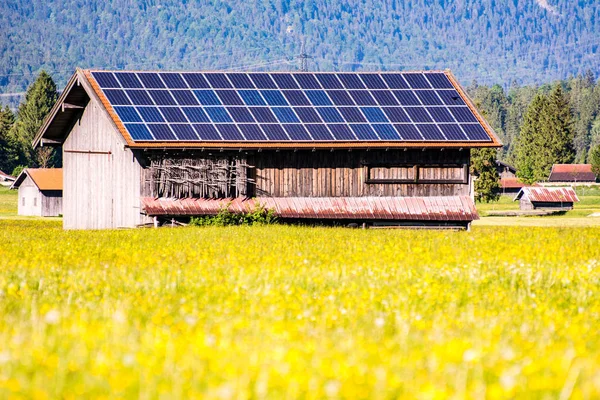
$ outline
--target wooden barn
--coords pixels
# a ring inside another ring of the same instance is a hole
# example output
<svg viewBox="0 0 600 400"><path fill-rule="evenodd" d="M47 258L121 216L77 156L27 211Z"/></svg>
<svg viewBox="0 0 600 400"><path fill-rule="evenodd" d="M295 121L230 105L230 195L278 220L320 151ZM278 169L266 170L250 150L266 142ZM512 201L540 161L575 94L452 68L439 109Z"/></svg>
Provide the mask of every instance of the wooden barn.
<svg viewBox="0 0 600 400"><path fill-rule="evenodd" d="M516 178L516 168L513 166L505 162L498 160L496 162L496 169L501 179L508 178Z"/></svg>
<svg viewBox="0 0 600 400"><path fill-rule="evenodd" d="M15 180L16 178L12 176L7 174L0 170L0 186L3 186L10 187Z"/></svg>
<svg viewBox="0 0 600 400"><path fill-rule="evenodd" d="M551 184L569 184L573 185L582 184L593 184L597 182L597 178L593 172L591 164L553 164L548 181Z"/></svg>
<svg viewBox="0 0 600 400"><path fill-rule="evenodd" d="M572 210L575 202L580 202L573 188L528 187L523 187L514 200L515 201L519 200L520 210L536 210L540 209L555 210Z"/></svg>
<svg viewBox="0 0 600 400"><path fill-rule="evenodd" d="M34 146L62 146L64 177L64 229L92 229L126 227L216 213L223 207L239 213L260 205L273 209L281 219L332 221L347 223L454 226L465 227L478 216L474 204L469 165L471 148L502 146L493 132L449 71L369 73L325 73L143 72L76 70L34 141Z"/></svg>
<svg viewBox="0 0 600 400"><path fill-rule="evenodd" d="M39 169L27 168L22 171L11 186L11 189L18 189L18 214L25 216L40 216L44 217L55 216L59 216L62 212L63 182L63 169Z"/></svg>

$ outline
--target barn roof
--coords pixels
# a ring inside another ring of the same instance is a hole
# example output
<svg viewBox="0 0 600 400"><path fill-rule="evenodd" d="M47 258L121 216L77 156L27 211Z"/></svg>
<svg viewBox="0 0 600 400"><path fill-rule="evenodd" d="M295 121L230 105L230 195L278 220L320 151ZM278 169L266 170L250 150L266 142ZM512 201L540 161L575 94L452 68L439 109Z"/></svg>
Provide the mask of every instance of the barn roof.
<svg viewBox="0 0 600 400"><path fill-rule="evenodd" d="M8 180L13 181L15 180L15 177L12 176L5 173L1 170L0 171L0 179Z"/></svg>
<svg viewBox="0 0 600 400"><path fill-rule="evenodd" d="M532 186L537 186L537 184L531 185L526 184L522 182L521 182L519 178L515 178L509 177L511 178L501 178L500 181L500 185L502 189L513 189Z"/></svg>
<svg viewBox="0 0 600 400"><path fill-rule="evenodd" d="M549 177L549 182L596 182L596 176L592 171L591 164L554 164Z"/></svg>
<svg viewBox="0 0 600 400"><path fill-rule="evenodd" d="M520 200L522 198L526 199L532 202L542 202L546 203L551 202L561 203L568 202L580 202L574 190L569 187L561 188L539 187L523 187L519 192L515 198L514 201Z"/></svg>
<svg viewBox="0 0 600 400"><path fill-rule="evenodd" d="M348 219L420 221L470 221L479 219L478 212L469 196L450 196L448 197L334 197L312 198L305 197L287 198L263 198L249 199L245 198L223 199L202 199L142 198L142 209L149 216L176 216L215 215L226 206L229 211L236 213L241 213L250 211L258 204L267 209L272 209L278 217L296 219Z"/></svg>
<svg viewBox="0 0 600 400"><path fill-rule="evenodd" d="M19 175L11 187L11 189L17 189L28 175L38 188L40 191L52 191L63 190L63 176L61 168L39 168L41 169L25 168Z"/></svg>
<svg viewBox="0 0 600 400"><path fill-rule="evenodd" d="M101 104L126 145L132 148L355 148L385 148L428 147L443 148L500 147L501 143L489 125L477 111L472 102L449 71L384 72L376 73L322 73L286 72L273 73L235 72L174 72L77 70L35 139L34 145L61 144L91 97Z"/></svg>

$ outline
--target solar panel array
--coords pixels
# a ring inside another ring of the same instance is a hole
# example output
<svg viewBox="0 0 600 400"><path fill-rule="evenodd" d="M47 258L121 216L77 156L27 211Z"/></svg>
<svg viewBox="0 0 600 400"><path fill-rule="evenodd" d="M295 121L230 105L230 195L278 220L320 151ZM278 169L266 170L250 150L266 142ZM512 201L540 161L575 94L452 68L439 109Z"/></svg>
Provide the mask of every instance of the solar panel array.
<svg viewBox="0 0 600 400"><path fill-rule="evenodd" d="M397 141L419 141L446 142L491 141L490 137L444 73L433 72L415 73L226 73L120 72L94 71L93 76L134 141L235 141L270 142Z"/></svg>

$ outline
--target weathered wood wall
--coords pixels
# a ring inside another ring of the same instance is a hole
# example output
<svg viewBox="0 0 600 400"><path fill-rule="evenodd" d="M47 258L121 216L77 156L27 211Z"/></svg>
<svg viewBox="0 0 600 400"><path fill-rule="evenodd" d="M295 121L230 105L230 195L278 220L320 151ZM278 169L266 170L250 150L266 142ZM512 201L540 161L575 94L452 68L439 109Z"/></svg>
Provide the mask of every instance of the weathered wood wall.
<svg viewBox="0 0 600 400"><path fill-rule="evenodd" d="M65 229L100 229L124 227L133 227L143 221L140 212L140 177L141 167L134 153L129 149L124 147L124 142L109 120L100 106L92 98L86 107L81 117L76 123L63 145L63 169L64 173L63 202L63 225Z"/></svg>
<svg viewBox="0 0 600 400"><path fill-rule="evenodd" d="M62 191L42 191L42 208L41 215L45 217L58 216L62 214L62 199L63 201Z"/></svg>
<svg viewBox="0 0 600 400"><path fill-rule="evenodd" d="M29 216L42 216L42 195L38 188L30 177L27 175L19 187L18 192L19 197L18 210L18 215Z"/></svg>

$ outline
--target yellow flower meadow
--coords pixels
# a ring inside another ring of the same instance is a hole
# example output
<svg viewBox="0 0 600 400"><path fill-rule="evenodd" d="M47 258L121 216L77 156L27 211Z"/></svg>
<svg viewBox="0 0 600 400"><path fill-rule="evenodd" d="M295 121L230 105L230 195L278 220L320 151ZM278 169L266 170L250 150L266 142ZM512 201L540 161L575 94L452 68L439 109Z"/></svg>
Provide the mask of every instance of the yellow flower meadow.
<svg viewBox="0 0 600 400"><path fill-rule="evenodd" d="M62 231L58 222L0 220L0 398L20 399L165 398L260 399L387 398L600 398L600 230L596 228L557 228L477 227L471 232L336 229L286 226L103 231Z"/></svg>

